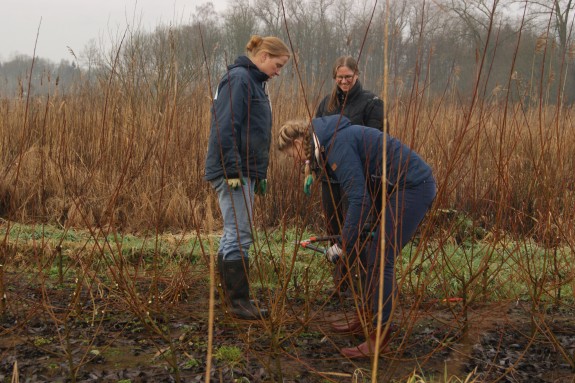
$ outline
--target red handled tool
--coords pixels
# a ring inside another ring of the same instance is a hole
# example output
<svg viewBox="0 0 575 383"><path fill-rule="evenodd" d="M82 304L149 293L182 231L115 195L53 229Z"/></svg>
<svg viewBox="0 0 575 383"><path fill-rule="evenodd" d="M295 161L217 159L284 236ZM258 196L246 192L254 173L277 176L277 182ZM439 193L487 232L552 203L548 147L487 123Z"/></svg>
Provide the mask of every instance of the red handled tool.
<svg viewBox="0 0 575 383"><path fill-rule="evenodd" d="M295 244L299 244L302 248L308 249L324 254L326 253L326 249L320 247L312 244L312 243L325 241L336 240L340 238L340 236L338 235L333 235L329 236L313 236L307 239L297 242L296 240Z"/></svg>

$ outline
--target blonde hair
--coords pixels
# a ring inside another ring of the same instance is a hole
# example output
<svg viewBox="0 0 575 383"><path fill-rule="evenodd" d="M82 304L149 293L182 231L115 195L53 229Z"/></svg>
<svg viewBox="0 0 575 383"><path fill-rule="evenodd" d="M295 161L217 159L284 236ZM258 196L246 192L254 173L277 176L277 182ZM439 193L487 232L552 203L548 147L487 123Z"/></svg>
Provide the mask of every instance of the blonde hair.
<svg viewBox="0 0 575 383"><path fill-rule="evenodd" d="M310 162L311 163L313 154L311 141L312 137L312 133L310 123L304 120L291 120L284 123L280 129L278 136L278 150L281 152L293 146L295 139L302 139L304 154L306 159L305 170L305 174L306 178L312 175Z"/></svg>
<svg viewBox="0 0 575 383"><path fill-rule="evenodd" d="M286 56L291 57L291 54L287 45L280 39L276 37L272 36L262 37L258 35L253 35L250 39L246 46L246 51L249 58L252 59L257 56L260 52L264 52L270 55L275 57Z"/></svg>
<svg viewBox="0 0 575 383"><path fill-rule="evenodd" d="M346 67L353 71L355 76L359 74L359 69L357 61L351 56L342 56L337 58L332 69L332 78L336 80L337 71L342 67ZM336 82L333 89L328 103L327 110L330 112L334 112L339 105L338 96L337 98L338 86Z"/></svg>

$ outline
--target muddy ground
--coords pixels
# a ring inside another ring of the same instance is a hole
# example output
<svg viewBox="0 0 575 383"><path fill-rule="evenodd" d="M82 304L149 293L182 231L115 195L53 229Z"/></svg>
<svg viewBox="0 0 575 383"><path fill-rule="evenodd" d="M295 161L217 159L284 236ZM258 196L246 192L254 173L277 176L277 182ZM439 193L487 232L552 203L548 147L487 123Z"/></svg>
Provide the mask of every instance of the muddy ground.
<svg viewBox="0 0 575 383"><path fill-rule="evenodd" d="M135 314L127 299L104 299L95 292L83 294L73 310L69 306L73 285L39 289L23 280L12 280L6 302L8 308L0 319L0 382L69 382L74 380L80 382L205 382L208 341L208 290L197 286L175 302L159 302L155 312ZM575 318L574 311L549 309L538 317L530 316L530 302L509 302L472 305L468 312L468 330L462 333L462 303L426 302L413 309L409 297L402 297L402 306L395 316L397 327L389 351L378 360L378 381L404 381L413 370L427 379L439 381L447 368L448 375L462 378L475 371L474 377L483 382L573 382L575 374L571 366L575 357ZM329 325L352 308L352 300L318 297L314 300L289 298L273 322L257 323L241 322L228 318L218 303L215 309L211 380L217 382L370 382L371 366L370 360L350 361L340 356L337 349L358 344L363 340L361 336L334 334ZM241 351L238 359L223 356L223 346L235 346ZM274 342L271 333L280 334Z"/></svg>

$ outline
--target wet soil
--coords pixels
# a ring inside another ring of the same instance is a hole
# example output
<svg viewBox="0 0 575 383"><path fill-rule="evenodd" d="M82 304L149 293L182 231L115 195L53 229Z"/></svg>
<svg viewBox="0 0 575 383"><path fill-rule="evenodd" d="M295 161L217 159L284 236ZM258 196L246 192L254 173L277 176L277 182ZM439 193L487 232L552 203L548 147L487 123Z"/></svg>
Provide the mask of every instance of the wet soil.
<svg viewBox="0 0 575 383"><path fill-rule="evenodd" d="M96 292L83 292L75 307L69 307L74 285L39 289L23 280L11 280L5 313L0 318L0 382L18 381L25 382L205 382L207 374L213 382L370 382L373 365L370 360L347 360L338 353L339 349L363 342L362 335L334 334L329 324L342 318L343 312L352 312L352 300L320 297L310 300L295 297L273 307L273 321L248 322L231 319L217 303L214 310L213 343L210 349L208 336L209 310L207 287L196 287L178 299L150 304L151 311L138 312L126 296L109 294L105 299ZM461 303L428 302L417 306L411 305L408 297L402 297L402 305L395 316L395 328L389 350L378 359L378 382L403 381L414 371L428 380L443 381L444 372L462 378L470 374L482 382L573 382L575 374L572 365L575 359L575 318L571 310L549 310L543 314L531 315L532 307L528 302L490 303L469 307L465 323ZM239 357L227 356L224 351L234 346L241 351ZM208 349L214 350L209 368Z"/></svg>

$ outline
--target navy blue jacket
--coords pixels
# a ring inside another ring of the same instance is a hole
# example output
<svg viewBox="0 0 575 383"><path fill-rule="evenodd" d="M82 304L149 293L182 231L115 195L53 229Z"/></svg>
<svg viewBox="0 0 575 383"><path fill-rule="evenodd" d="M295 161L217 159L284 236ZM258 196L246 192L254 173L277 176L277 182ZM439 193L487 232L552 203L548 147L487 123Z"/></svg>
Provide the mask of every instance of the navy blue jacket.
<svg viewBox="0 0 575 383"><path fill-rule="evenodd" d="M232 178L247 177L255 179L267 179L267 172L271 139L272 116L270 103L266 88L266 82L270 77L259 70L247 56L239 56L233 65L228 66L228 70L223 76L219 84L211 110L211 125L205 167L205 179L209 181L221 177Z"/></svg>
<svg viewBox="0 0 575 383"><path fill-rule="evenodd" d="M349 203L342 233L342 241L348 253L352 251L357 238L364 226L369 214L372 210L372 196L369 191L378 190L387 190L393 186L399 190L416 186L432 176L432 171L430 167L420 156L394 137L387 135L386 146L386 172L387 178L386 182L382 182L383 132L369 127L358 125L352 125L349 119L344 116L335 115L312 119L314 132L318 139L322 156L320 166L324 166L327 174L341 185L348 199Z"/></svg>

